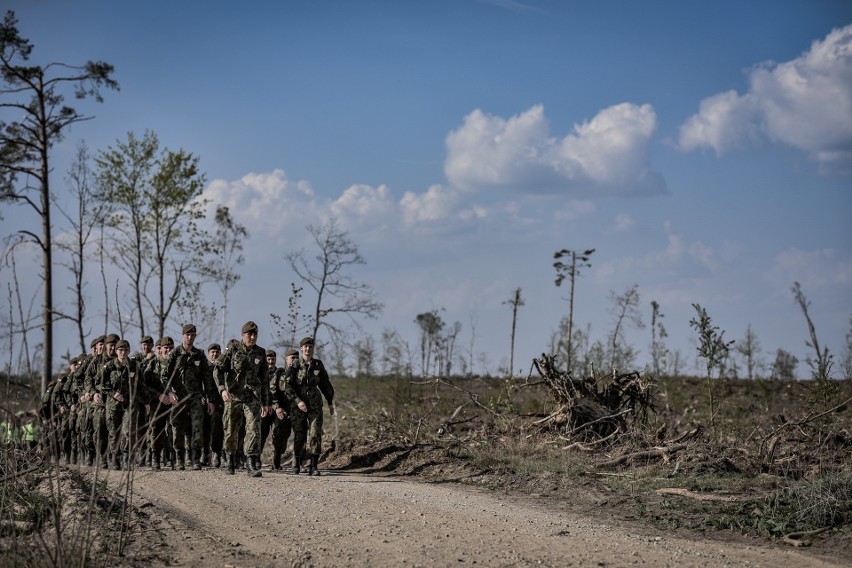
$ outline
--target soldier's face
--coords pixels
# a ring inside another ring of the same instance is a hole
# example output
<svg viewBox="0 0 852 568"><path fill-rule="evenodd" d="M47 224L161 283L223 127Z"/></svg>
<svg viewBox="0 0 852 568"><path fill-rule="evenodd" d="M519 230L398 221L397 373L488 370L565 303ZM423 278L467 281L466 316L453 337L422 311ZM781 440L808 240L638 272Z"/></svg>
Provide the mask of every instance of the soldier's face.
<svg viewBox="0 0 852 568"><path fill-rule="evenodd" d="M196 333L185 333L187 334L183 334L183 343L184 347L189 348L191 348L193 345L196 337Z"/></svg>
<svg viewBox="0 0 852 568"><path fill-rule="evenodd" d="M314 344L309 343L301 346L301 351L304 359L309 360L312 358L312 354L314 349Z"/></svg>
<svg viewBox="0 0 852 568"><path fill-rule="evenodd" d="M117 345L114 343L108 343L105 348L106 352L106 354L110 357L111 357L115 356L116 350L115 346Z"/></svg>
<svg viewBox="0 0 852 568"><path fill-rule="evenodd" d="M257 332L251 331L253 332L247 332L242 334L242 339L245 346L250 348L256 345L257 337Z"/></svg>
<svg viewBox="0 0 852 568"><path fill-rule="evenodd" d="M219 358L220 352L220 351L216 349L212 349L208 351L208 357L210 361L214 361Z"/></svg>
<svg viewBox="0 0 852 568"><path fill-rule="evenodd" d="M296 361L297 357L296 355L290 355L285 358L286 365L289 367L290 366Z"/></svg>
<svg viewBox="0 0 852 568"><path fill-rule="evenodd" d="M123 347L121 348L114 349L117 357L119 361L123 363L127 361L128 357L128 349Z"/></svg>
<svg viewBox="0 0 852 568"><path fill-rule="evenodd" d="M167 357L173 348L173 346L171 345L164 345L162 348L162 355L164 358Z"/></svg>
<svg viewBox="0 0 852 568"><path fill-rule="evenodd" d="M152 345L148 343L142 343L141 346L141 351L144 355L148 355L152 350Z"/></svg>
<svg viewBox="0 0 852 568"><path fill-rule="evenodd" d="M102 342L100 342L96 344L95 349L95 354L102 354L106 345Z"/></svg>
<svg viewBox="0 0 852 568"><path fill-rule="evenodd" d="M276 357L272 356L267 356L266 358L269 370L270 369L274 369L275 367L276 361Z"/></svg>

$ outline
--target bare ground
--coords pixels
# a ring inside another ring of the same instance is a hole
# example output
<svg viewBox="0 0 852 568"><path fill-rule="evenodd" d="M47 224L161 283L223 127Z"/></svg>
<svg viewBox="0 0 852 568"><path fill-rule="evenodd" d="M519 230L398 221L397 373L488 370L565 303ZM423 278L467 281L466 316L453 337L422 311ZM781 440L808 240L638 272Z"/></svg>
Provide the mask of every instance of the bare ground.
<svg viewBox="0 0 852 568"><path fill-rule="evenodd" d="M334 469L334 462L327 462L323 477L310 477L266 470L262 478L254 479L241 472L229 477L222 470L136 472L134 479L134 505L145 512L145 520L128 548L150 560L153 554L164 565L191 566L496 566L722 566L821 567L846 565L846 558L735 535L715 535L710 538L697 533L656 531L622 514L602 496L580 485L575 492L556 500L546 486L539 492L497 492L455 482L420 480L385 473L394 457L389 453L386 460L366 467L353 466L351 457L343 459L348 465ZM465 476L465 471L444 471L442 479ZM161 548L156 553L145 543ZM112 482L120 472L109 473ZM158 538L146 540L153 531Z"/></svg>

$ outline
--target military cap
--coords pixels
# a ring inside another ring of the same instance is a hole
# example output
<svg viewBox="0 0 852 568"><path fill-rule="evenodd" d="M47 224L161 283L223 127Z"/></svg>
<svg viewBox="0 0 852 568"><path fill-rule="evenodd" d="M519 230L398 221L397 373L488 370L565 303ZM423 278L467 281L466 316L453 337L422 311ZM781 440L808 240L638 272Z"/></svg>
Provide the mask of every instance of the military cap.
<svg viewBox="0 0 852 568"><path fill-rule="evenodd" d="M215 350L220 351L221 351L221 346L217 343L211 343L207 348L207 350L208 352L215 349Z"/></svg>
<svg viewBox="0 0 852 568"><path fill-rule="evenodd" d="M258 327L256 323L252 321L247 321L242 327L241 334L249 333L257 333Z"/></svg>
<svg viewBox="0 0 852 568"><path fill-rule="evenodd" d="M301 347L308 344L313 345L314 345L314 339L311 337L304 337L300 342L300 347Z"/></svg>
<svg viewBox="0 0 852 568"><path fill-rule="evenodd" d="M266 357L270 357L277 358L277 356L276 352L272 349L266 349L265 352Z"/></svg>
<svg viewBox="0 0 852 568"><path fill-rule="evenodd" d="M102 343L105 341L105 336L101 335L92 340L90 347L95 347L97 344Z"/></svg>
<svg viewBox="0 0 852 568"><path fill-rule="evenodd" d="M129 341L123 339L118 341L116 345L116 349L124 348L125 349L129 350L130 346Z"/></svg>
<svg viewBox="0 0 852 568"><path fill-rule="evenodd" d="M163 346L174 346L174 340L169 336L167 336L163 338Z"/></svg>
<svg viewBox="0 0 852 568"><path fill-rule="evenodd" d="M197 333L195 324L185 324L182 329L182 334L195 334Z"/></svg>
<svg viewBox="0 0 852 568"><path fill-rule="evenodd" d="M298 357L299 355L299 351L295 349L292 349L288 350L285 357L296 356Z"/></svg>
<svg viewBox="0 0 852 568"><path fill-rule="evenodd" d="M76 365L79 363L80 357L78 356L74 356L76 357L71 358L69 362L69 365Z"/></svg>
<svg viewBox="0 0 852 568"><path fill-rule="evenodd" d="M104 343L107 344L113 343L117 343L120 339L118 335L113 333L106 336Z"/></svg>
<svg viewBox="0 0 852 568"><path fill-rule="evenodd" d="M152 337L148 335L142 337L140 344L153 344L154 342Z"/></svg>

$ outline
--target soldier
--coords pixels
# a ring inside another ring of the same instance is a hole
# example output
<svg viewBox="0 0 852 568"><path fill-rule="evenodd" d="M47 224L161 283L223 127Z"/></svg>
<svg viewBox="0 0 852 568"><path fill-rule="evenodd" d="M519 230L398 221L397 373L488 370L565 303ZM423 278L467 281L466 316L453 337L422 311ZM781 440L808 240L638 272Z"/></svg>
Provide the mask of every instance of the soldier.
<svg viewBox="0 0 852 568"><path fill-rule="evenodd" d="M54 416L56 420L57 454L57 461L64 456L66 465L71 465L72 429L71 422L72 418L70 409L71 405L71 396L69 390L69 386L72 381L72 376L78 365L79 359L76 356L69 361L68 371L59 378L56 387L53 391L52 396L52 407L58 411L58 415Z"/></svg>
<svg viewBox="0 0 852 568"><path fill-rule="evenodd" d="M130 345L127 340L119 340L115 347L116 357L108 361L99 374L96 390L104 401L104 419L107 425L110 455L113 469L120 470L123 456L127 470L135 457L136 444L139 428L139 404L144 398L142 391L142 381L139 362L129 357Z"/></svg>
<svg viewBox="0 0 852 568"><path fill-rule="evenodd" d="M320 360L313 358L314 342L313 338L307 337L300 341L301 360L287 368L287 383L286 394L290 400L296 403L291 411L294 440L294 455L293 470L295 474L299 474L303 455L307 446L310 458L309 475L319 475L318 462L322 447L322 435L323 413L322 397L324 396L328 404L330 414L334 415L335 411L333 403L334 390L324 366Z"/></svg>
<svg viewBox="0 0 852 568"><path fill-rule="evenodd" d="M73 378L74 384L73 389L77 394L78 406L77 410L78 446L78 459L85 460L86 465L90 466L94 463L95 452L93 428L93 421L94 409L92 403L93 391L88 390L90 386L87 380L89 371L96 359L100 358L104 350L106 336L102 335L94 339L91 344L91 352L79 366Z"/></svg>
<svg viewBox="0 0 852 568"><path fill-rule="evenodd" d="M61 450L64 455L66 465L76 464L77 440L77 395L74 389L74 377L85 355L81 355L71 359L69 363L69 370L66 374L61 393L57 396L61 399L60 413L62 413L62 423L60 431L60 442Z"/></svg>
<svg viewBox="0 0 852 568"><path fill-rule="evenodd" d="M182 344L170 353L166 368L168 379L166 391L174 402L170 414L170 422L173 428L174 444L179 469L185 469L185 459L186 441L191 435L190 456L193 470L201 470L201 456L203 441L203 417L205 412L212 415L215 405L210 401L215 391L212 381L212 375L203 351L193 346L196 336L196 327L192 324L185 324L182 329Z"/></svg>
<svg viewBox="0 0 852 568"><path fill-rule="evenodd" d="M269 411L269 393L264 350L256 345L258 328L254 322L250 321L245 323L241 330L242 341L232 340L225 351L218 359L215 367L214 376L224 404L223 422L224 428L224 446L229 455L227 474L234 474L240 427L245 424L244 448L248 456L248 474L253 477L260 477L262 473L259 468L260 438L260 421Z"/></svg>
<svg viewBox="0 0 852 568"><path fill-rule="evenodd" d="M265 349L267 368L267 376L269 383L270 400L274 411L275 400L279 374L283 374L284 370L276 366L277 356L276 352L272 349ZM262 456L266 441L274 423L276 418L276 412L269 412L261 421L260 455Z"/></svg>
<svg viewBox="0 0 852 568"><path fill-rule="evenodd" d="M277 371L274 383L270 382L271 398L276 418L272 426L273 458L273 469L281 470L281 456L286 450L288 440L292 431L291 414L291 402L286 393L287 369L298 361L299 353L297 349L290 349L285 356L285 366Z"/></svg>
<svg viewBox="0 0 852 568"><path fill-rule="evenodd" d="M151 361L146 369L146 381L150 395L149 402L151 408L149 423L149 446L152 452L152 467L156 470L160 469L164 448L167 452L167 457L171 446L168 422L171 407L174 401L166 392L168 377L166 370L169 354L173 347L174 343L171 337L163 337L157 343L157 357ZM171 465L174 469L174 461Z"/></svg>
<svg viewBox="0 0 852 568"><path fill-rule="evenodd" d="M101 467L107 468L108 434L103 396L97 391L96 385L100 374L106 363L115 358L115 346L120 338L115 334L110 334L105 337L103 351L91 361L86 372L85 383L85 390L91 397L90 413L92 426L90 431L87 431L87 446L90 450L90 463L93 454L99 458Z"/></svg>
<svg viewBox="0 0 852 568"><path fill-rule="evenodd" d="M220 396L213 396L210 401L214 403L214 410L212 414L205 414L204 419L204 436L203 445L205 456L205 461L214 468L218 468L221 464L223 441L223 402ZM208 361L211 371L211 378L215 362L221 354L221 346L217 343L211 343L207 349Z"/></svg>
<svg viewBox="0 0 852 568"><path fill-rule="evenodd" d="M140 351L135 354L130 358L138 364L138 372L141 373L144 379L142 382L147 390L147 381L146 374L149 366L156 357L154 350L154 343L153 338L149 335L141 337L140 344ZM140 458L138 465L142 466L146 464L146 460L150 466L152 457L148 442L148 436L141 434L138 438L139 449L138 454ZM146 428L150 421L150 401L147 400L138 405L137 411L140 413L136 418L141 428Z"/></svg>

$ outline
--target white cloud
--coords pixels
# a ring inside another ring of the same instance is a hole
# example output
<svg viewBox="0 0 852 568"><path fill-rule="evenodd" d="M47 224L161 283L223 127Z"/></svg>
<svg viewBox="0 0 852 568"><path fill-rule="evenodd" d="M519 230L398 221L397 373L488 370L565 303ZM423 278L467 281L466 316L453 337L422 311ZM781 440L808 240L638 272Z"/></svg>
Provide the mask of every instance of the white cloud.
<svg viewBox="0 0 852 568"><path fill-rule="evenodd" d="M656 116L652 106L623 103L603 110L591 120L574 127L574 132L560 139L551 137L543 106L537 105L518 115L506 119L486 114L478 109L466 116L462 125L446 137L447 154L444 174L454 186L467 190L496 187L509 187L523 191L558 191L583 194L625 194L665 192L665 181L648 167L647 146L656 128Z"/></svg>
<svg viewBox="0 0 852 568"><path fill-rule="evenodd" d="M399 203L404 221L408 225L426 221L437 221L445 219L449 216L458 200L458 194L452 189L438 184L431 186L424 194L416 194L412 192L406 192Z"/></svg>
<svg viewBox="0 0 852 568"><path fill-rule="evenodd" d="M267 236L277 235L285 224L292 222L308 211L308 218L316 219L317 211L315 206L317 198L308 182L290 180L284 170L277 169L269 173L250 173L235 181L217 179L210 182L202 195L209 200L212 207L223 205L228 207L238 222L247 226L251 234L258 233ZM299 228L304 228L300 223Z"/></svg>
<svg viewBox="0 0 852 568"><path fill-rule="evenodd" d="M749 91L741 96L732 90L712 96L701 102L699 112L681 126L679 146L688 151L703 147L713 148L718 156L731 148L762 135L771 141L803 150L818 163L822 172L852 172L852 25L832 31L823 41L814 42L810 50L797 59L779 64L768 62L753 69L749 75Z"/></svg>

